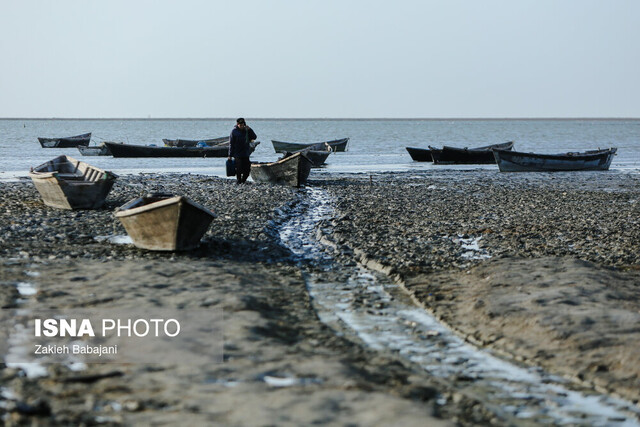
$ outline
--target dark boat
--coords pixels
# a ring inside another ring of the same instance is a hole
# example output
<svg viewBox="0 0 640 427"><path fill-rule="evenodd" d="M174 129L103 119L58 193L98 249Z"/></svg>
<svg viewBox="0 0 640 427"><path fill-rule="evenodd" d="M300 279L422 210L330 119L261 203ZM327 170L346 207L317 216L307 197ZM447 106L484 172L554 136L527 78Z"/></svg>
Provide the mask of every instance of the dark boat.
<svg viewBox="0 0 640 427"><path fill-rule="evenodd" d="M430 147L434 164L495 164L496 162L492 150L512 150L515 142L509 141L509 142L473 148L460 148L448 146L444 146L441 150Z"/></svg>
<svg viewBox="0 0 640 427"><path fill-rule="evenodd" d="M81 146L88 146L91 138L91 133L87 133L79 135L69 137L53 138L49 138L39 137L38 139L40 143L43 148L65 148Z"/></svg>
<svg viewBox="0 0 640 427"><path fill-rule="evenodd" d="M283 158L288 157L298 152L303 153L312 163L312 167L320 167L325 164L327 158L333 151L330 145L326 143L319 143L307 148L293 152L285 152Z"/></svg>
<svg viewBox="0 0 640 427"><path fill-rule="evenodd" d="M31 170L29 175L46 205L52 207L62 209L96 209L102 206L118 175L100 169L68 156L61 155Z"/></svg>
<svg viewBox="0 0 640 427"><path fill-rule="evenodd" d="M95 146L77 146L77 148L83 156L106 156L111 155L109 148L103 143Z"/></svg>
<svg viewBox="0 0 640 427"><path fill-rule="evenodd" d="M299 152L288 157L285 157L275 162L259 163L252 163L251 168L251 177L256 182L267 182L275 184L282 184L297 187L305 184L310 173L312 162L303 153Z"/></svg>
<svg viewBox="0 0 640 427"><path fill-rule="evenodd" d="M299 143L287 142L272 140L273 146L276 152L293 152L316 146L321 146L326 143L330 145L333 151L338 152L342 152L346 151L349 138L343 138L341 139L311 143Z"/></svg>
<svg viewBox="0 0 640 427"><path fill-rule="evenodd" d="M331 151L307 150L308 151L303 151L304 155L312 162L312 167L320 167L326 164L326 160L331 153Z"/></svg>
<svg viewBox="0 0 640 427"><path fill-rule="evenodd" d="M104 142L114 157L215 157L219 158L228 156L228 145L209 147L167 147L147 146L108 142Z"/></svg>
<svg viewBox="0 0 640 427"><path fill-rule="evenodd" d="M595 171L608 170L612 161L613 157L617 153L617 148L591 150L583 152L572 152L557 154L547 154L529 153L500 150L494 150L493 154L496 162L501 172L542 172L565 171Z"/></svg>
<svg viewBox="0 0 640 427"><path fill-rule="evenodd" d="M431 162L433 161L431 153L431 149L427 149L410 147L406 147L406 149L409 153L411 157L414 161L425 162Z"/></svg>
<svg viewBox="0 0 640 427"><path fill-rule="evenodd" d="M162 140L165 146L174 147L185 147L208 146L213 146L221 144L229 141L229 136L220 137L200 140L178 139L164 139Z"/></svg>
<svg viewBox="0 0 640 427"><path fill-rule="evenodd" d="M118 208L115 216L120 220L136 247L150 250L165 251L174 251L189 250L199 246L201 238L206 232L215 215L206 208L184 197L165 194L152 194L147 196L135 199Z"/></svg>
<svg viewBox="0 0 640 427"><path fill-rule="evenodd" d="M314 168L320 167L324 165L327 158L331 153L330 151L320 151L308 150L298 151L302 153L311 161L312 165L311 167L316 167ZM286 152L282 158L283 159L291 156L296 153L292 153Z"/></svg>
<svg viewBox="0 0 640 427"><path fill-rule="evenodd" d="M434 164L438 161L440 160L442 149L431 147L430 148L430 153L432 158L432 162L434 162Z"/></svg>

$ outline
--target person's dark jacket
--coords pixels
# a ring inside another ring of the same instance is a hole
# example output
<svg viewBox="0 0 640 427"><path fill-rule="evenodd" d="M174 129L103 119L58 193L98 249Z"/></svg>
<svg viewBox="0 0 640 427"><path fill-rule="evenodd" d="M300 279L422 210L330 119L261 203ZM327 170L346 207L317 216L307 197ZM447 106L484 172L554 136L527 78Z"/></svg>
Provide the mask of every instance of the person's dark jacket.
<svg viewBox="0 0 640 427"><path fill-rule="evenodd" d="M256 139L257 137L255 133L250 127L245 130L241 130L235 125L230 135L229 153L229 157L249 157L253 150L253 149L250 145L250 141Z"/></svg>

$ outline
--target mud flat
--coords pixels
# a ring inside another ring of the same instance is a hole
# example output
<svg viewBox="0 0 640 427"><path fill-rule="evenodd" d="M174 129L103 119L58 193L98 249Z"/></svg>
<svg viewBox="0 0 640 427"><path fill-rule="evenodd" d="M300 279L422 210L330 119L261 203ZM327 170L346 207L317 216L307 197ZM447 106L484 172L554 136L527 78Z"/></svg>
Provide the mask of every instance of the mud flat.
<svg viewBox="0 0 640 427"><path fill-rule="evenodd" d="M46 365L46 376L26 377L21 369L6 367L1 371L0 413L6 424L143 424L306 425L314 424L393 425L510 424L496 417L475 398L457 392L456 384L442 382L411 362L336 333L318 320L301 270L275 232L293 206L303 202L306 193L284 187L252 184L239 187L229 180L190 175L141 175L119 179L101 211L62 211L45 208L30 182L0 184L0 301L5 308L62 308L79 307L134 310L142 306L160 306L183 310L212 308L224 310L224 363L214 364L90 364L78 372L61 365ZM485 171L317 176L309 184L330 194L336 216L319 223L320 237L333 244L340 265L347 266L359 261L401 282L416 301L471 342L494 349L509 358L539 366L583 384L636 401L638 397L638 300L639 178L632 174L540 174L506 175ZM188 253L164 254L139 250L129 245L109 243L109 238L126 235L112 210L134 197L154 191L180 193L209 208L217 215L200 248ZM337 282L346 274L338 270L327 273Z"/></svg>
<svg viewBox="0 0 640 427"><path fill-rule="evenodd" d="M322 183L334 197L337 212L327 237L348 253L355 253L366 265L390 275L403 284L418 302L472 343L491 348L508 357L542 367L551 372L637 403L640 397L640 357L636 350L640 344L640 251L636 243L640 237L640 179L638 175L609 173L559 174L492 174L484 171L420 173L418 174L381 174L372 176L331 178Z"/></svg>
<svg viewBox="0 0 640 427"><path fill-rule="evenodd" d="M449 396L446 384L439 383L414 366L341 337L320 322L312 308L300 270L290 261L290 254L270 232L282 218L281 207L297 202L297 192L288 188L254 184L238 187L229 180L185 175L165 176L148 175L119 179L104 210L70 212L45 208L30 182L0 185L1 262L0 277L0 299L5 309L74 308L135 310L147 306L189 310L223 309L224 313L224 362L204 364L89 364L79 371L59 364L48 365L28 378L22 368L1 366L0 414L6 425L59 424L150 425L304 425L319 424L360 425L450 425L456 420L483 421L491 418L475 401ZM126 234L113 215L113 208L134 197L153 191L179 192L210 208L217 216L200 249L187 253L165 254L138 250L130 245L112 244L103 238Z"/></svg>

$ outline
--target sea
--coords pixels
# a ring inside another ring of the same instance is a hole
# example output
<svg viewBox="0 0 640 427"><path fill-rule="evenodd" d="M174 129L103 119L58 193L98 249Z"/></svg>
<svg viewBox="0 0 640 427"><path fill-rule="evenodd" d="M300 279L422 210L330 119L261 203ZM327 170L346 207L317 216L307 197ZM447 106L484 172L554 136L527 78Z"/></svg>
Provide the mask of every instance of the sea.
<svg viewBox="0 0 640 427"><path fill-rule="evenodd" d="M252 161L275 161L279 156L273 149L271 140L294 142L315 142L350 137L348 151L333 154L328 158L326 167L312 171L312 176L335 173L374 173L408 171L473 170L478 169L493 173L499 173L496 165L434 165L430 163L413 162L405 147L425 148L446 145L461 147L474 147L510 141L515 141L514 149L518 151L546 153L557 153L601 148L618 147L618 153L612 163L610 173L640 173L640 119L255 119L247 118L248 125L253 128L261 142L252 157ZM228 135L235 123L235 119L0 119L0 182L20 179L28 175L29 170L63 153L84 160L97 167L123 175L143 173L190 173L225 177L225 158L138 158L82 157L76 148L49 149L40 147L37 137L62 137L92 132L91 146L104 141L115 141L133 144L163 146L162 138L174 139L178 138L200 140Z"/></svg>

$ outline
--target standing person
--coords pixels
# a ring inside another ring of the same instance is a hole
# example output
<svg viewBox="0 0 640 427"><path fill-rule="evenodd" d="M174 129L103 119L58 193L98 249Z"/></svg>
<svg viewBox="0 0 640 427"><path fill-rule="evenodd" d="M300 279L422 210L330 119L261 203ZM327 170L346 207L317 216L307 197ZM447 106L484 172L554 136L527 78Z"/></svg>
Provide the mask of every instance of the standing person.
<svg viewBox="0 0 640 427"><path fill-rule="evenodd" d="M245 182L249 176L251 168L250 155L253 152L254 148L251 143L257 138L256 134L251 128L247 126L244 118L238 118L234 127L230 135L229 154L229 161L232 157L235 158L237 183L241 184Z"/></svg>

